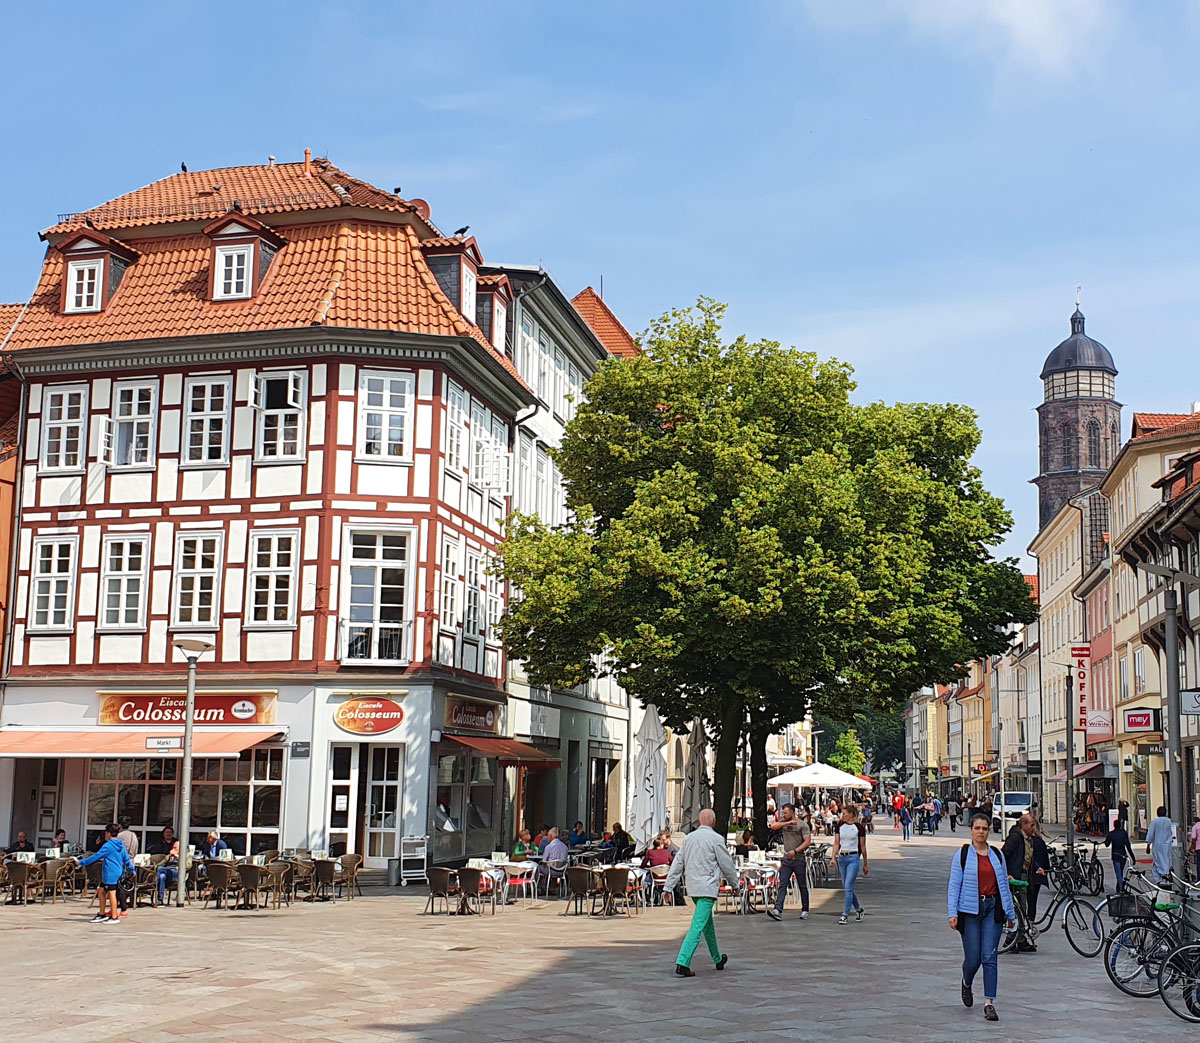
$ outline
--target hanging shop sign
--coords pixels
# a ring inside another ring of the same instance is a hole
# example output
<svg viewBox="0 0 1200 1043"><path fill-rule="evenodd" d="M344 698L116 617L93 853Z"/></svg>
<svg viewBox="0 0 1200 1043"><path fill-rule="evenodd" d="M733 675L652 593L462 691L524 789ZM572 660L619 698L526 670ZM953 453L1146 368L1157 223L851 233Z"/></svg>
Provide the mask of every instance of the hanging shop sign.
<svg viewBox="0 0 1200 1043"><path fill-rule="evenodd" d="M454 696L446 696L445 729L453 729L497 733L499 726L498 707L493 704L478 702Z"/></svg>
<svg viewBox="0 0 1200 1043"><path fill-rule="evenodd" d="M98 723L103 726L127 726L173 724L184 725L186 716L186 690L153 692L101 692ZM276 692L240 691L236 692L196 692L193 722L198 725L268 725L276 723Z"/></svg>
<svg viewBox="0 0 1200 1043"><path fill-rule="evenodd" d="M1129 732L1147 732L1158 731L1160 727L1158 721L1158 711L1151 709L1124 709L1124 731Z"/></svg>
<svg viewBox="0 0 1200 1043"><path fill-rule="evenodd" d="M1075 705L1072 710L1075 720L1075 728L1086 733L1088 729L1088 704L1090 697L1090 665L1091 653L1090 644L1080 644L1071 646L1072 673L1074 680L1074 695Z"/></svg>
<svg viewBox="0 0 1200 1043"><path fill-rule="evenodd" d="M391 699L365 697L350 699L334 707L334 722L340 729L354 734L377 735L393 731L401 724L405 713L402 707Z"/></svg>

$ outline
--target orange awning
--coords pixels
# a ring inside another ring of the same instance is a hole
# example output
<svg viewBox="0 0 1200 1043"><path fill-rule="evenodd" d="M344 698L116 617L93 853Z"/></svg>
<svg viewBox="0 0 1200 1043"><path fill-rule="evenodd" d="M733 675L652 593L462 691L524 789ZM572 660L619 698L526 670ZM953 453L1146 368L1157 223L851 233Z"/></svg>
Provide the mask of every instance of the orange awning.
<svg viewBox="0 0 1200 1043"><path fill-rule="evenodd" d="M1089 762L1078 763L1074 765L1073 777L1077 778L1087 773L1102 767L1104 762L1098 761L1091 761ZM1047 781L1054 782L1061 782L1066 781L1067 775L1066 769L1050 777Z"/></svg>
<svg viewBox="0 0 1200 1043"><path fill-rule="evenodd" d="M497 756L503 763L514 764L543 765L547 767L560 765L560 760L552 755L527 744L513 739L454 735L445 737L491 756Z"/></svg>
<svg viewBox="0 0 1200 1043"><path fill-rule="evenodd" d="M0 757L31 758L49 757L64 758L142 757L181 758L183 732L179 729L130 731L107 728L72 731L44 731L21 728L0 728ZM271 738L282 730L277 727L247 727L220 731L195 730L193 734L193 755L199 757L235 758L245 750Z"/></svg>

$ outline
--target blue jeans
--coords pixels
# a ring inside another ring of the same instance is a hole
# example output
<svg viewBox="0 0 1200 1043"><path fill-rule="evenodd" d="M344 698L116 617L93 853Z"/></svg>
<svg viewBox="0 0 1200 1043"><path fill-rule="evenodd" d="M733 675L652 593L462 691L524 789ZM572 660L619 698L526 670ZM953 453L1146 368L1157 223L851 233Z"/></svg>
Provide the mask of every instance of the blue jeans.
<svg viewBox="0 0 1200 1043"><path fill-rule="evenodd" d="M856 910L861 909L854 891L854 884L861 867L861 860L859 854L839 854L838 865L845 893L843 916L848 916L852 908Z"/></svg>
<svg viewBox="0 0 1200 1043"><path fill-rule="evenodd" d="M911 821L907 822L902 822L902 840L911 840Z"/></svg>
<svg viewBox="0 0 1200 1043"><path fill-rule="evenodd" d="M790 879L794 877L797 882L801 894L802 910L808 911L810 898L807 884L806 863L805 858L801 857L795 860L785 859L781 860L775 904L775 911L782 913Z"/></svg>
<svg viewBox="0 0 1200 1043"><path fill-rule="evenodd" d="M1114 858L1113 862L1116 879L1117 890L1120 890L1123 886L1125 874L1126 858L1118 859Z"/></svg>
<svg viewBox="0 0 1200 1043"><path fill-rule="evenodd" d="M977 972L982 964L984 977L984 993L986 999L996 999L998 983L998 971L997 952L1004 925L995 922L996 897L980 898L979 914L959 913L962 929L962 942L964 951L963 972L963 982L969 989Z"/></svg>
<svg viewBox="0 0 1200 1043"><path fill-rule="evenodd" d="M934 813L931 817L931 831L935 833L937 832L940 821L940 815Z"/></svg>
<svg viewBox="0 0 1200 1043"><path fill-rule="evenodd" d="M170 867L160 866L157 871L158 895L158 899L160 904L165 901L166 887L173 886L178 882L178 871L176 867Z"/></svg>

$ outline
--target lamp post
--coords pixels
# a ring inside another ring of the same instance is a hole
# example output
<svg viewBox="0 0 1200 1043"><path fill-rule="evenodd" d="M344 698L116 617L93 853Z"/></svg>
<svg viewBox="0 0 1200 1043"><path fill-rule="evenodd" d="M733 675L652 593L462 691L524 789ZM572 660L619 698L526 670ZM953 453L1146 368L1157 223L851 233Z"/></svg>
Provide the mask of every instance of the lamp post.
<svg viewBox="0 0 1200 1043"><path fill-rule="evenodd" d="M192 776L193 727L195 704L196 663L201 655L216 648L212 642L196 638L178 638L172 643L187 659L188 666L184 742L182 762L180 832L179 836L180 850L177 876L176 907L183 908L186 902L187 861L189 844Z"/></svg>

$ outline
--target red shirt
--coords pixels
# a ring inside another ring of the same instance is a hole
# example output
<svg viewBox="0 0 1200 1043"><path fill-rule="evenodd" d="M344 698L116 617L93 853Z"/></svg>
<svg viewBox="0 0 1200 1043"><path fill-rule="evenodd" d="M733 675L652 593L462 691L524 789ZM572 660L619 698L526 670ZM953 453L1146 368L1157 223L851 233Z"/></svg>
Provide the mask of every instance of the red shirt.
<svg viewBox="0 0 1200 1043"><path fill-rule="evenodd" d="M994 868L990 859L990 855L978 855L978 888L980 897L999 896L998 884Z"/></svg>

